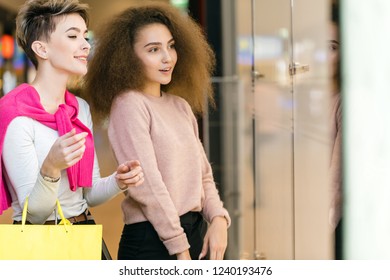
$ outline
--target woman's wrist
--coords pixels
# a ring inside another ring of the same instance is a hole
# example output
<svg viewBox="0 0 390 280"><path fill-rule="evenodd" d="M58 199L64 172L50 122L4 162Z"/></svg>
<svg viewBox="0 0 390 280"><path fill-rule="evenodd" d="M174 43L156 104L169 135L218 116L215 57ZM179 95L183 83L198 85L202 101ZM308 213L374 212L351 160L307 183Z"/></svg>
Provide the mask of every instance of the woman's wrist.
<svg viewBox="0 0 390 280"><path fill-rule="evenodd" d="M40 170L40 173L44 180L51 182L58 182L61 176L61 171L53 168L48 167L46 162L44 162Z"/></svg>
<svg viewBox="0 0 390 280"><path fill-rule="evenodd" d="M120 190L124 191L128 189L128 185L125 184L120 181L117 177L117 172L115 172L111 175L114 176L115 181L117 185Z"/></svg>
<svg viewBox="0 0 390 280"><path fill-rule="evenodd" d="M177 253L176 256L178 260L191 260L191 257L188 249L180 253Z"/></svg>
<svg viewBox="0 0 390 280"><path fill-rule="evenodd" d="M212 222L216 220L220 220L221 222L224 221L226 222L226 226L228 226L229 222L227 218L224 216L215 216L212 220Z"/></svg>
<svg viewBox="0 0 390 280"><path fill-rule="evenodd" d="M40 174L44 180L51 183L55 183L59 181L60 180L60 176L56 177L51 177L53 176L46 175L40 171Z"/></svg>

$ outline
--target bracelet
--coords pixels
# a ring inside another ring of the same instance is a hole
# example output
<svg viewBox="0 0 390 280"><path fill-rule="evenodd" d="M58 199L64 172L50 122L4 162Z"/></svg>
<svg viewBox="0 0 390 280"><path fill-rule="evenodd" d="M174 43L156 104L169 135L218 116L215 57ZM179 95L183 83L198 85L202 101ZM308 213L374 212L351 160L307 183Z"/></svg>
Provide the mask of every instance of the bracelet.
<svg viewBox="0 0 390 280"><path fill-rule="evenodd" d="M43 174L40 172L41 175L44 180L51 183L55 183L59 181L60 179L60 177L56 178L51 177Z"/></svg>

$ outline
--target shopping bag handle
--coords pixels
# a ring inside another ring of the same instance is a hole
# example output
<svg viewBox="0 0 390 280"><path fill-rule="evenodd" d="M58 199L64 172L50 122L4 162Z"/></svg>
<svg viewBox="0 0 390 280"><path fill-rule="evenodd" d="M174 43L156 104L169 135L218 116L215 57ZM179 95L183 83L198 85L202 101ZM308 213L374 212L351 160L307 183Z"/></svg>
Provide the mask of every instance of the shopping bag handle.
<svg viewBox="0 0 390 280"><path fill-rule="evenodd" d="M68 225L72 225L69 220L65 218L60 204L58 199L57 198L56 203L58 212L61 218L59 225L63 225L65 226L65 230L68 231L67 228ZM24 204L22 215L22 231L23 231L26 221L27 217L28 199L28 197L27 197Z"/></svg>

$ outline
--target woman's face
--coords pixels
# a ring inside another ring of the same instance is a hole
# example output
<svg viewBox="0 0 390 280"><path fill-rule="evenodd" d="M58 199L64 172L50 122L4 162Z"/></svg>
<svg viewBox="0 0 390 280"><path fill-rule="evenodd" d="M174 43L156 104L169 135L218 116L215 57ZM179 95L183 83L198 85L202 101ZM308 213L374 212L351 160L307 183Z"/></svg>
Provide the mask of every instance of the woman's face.
<svg viewBox="0 0 390 280"><path fill-rule="evenodd" d="M165 25L157 23L153 23L145 26L139 30L135 40L134 47L135 52L141 61L144 67L145 78L144 89L146 91L150 90L151 92L158 87L158 91L161 85L167 85L171 80L173 70L177 61L177 54L174 46L175 42L171 33Z"/></svg>
<svg viewBox="0 0 390 280"><path fill-rule="evenodd" d="M59 18L58 17L55 31L51 34L50 39L46 44L46 59L54 69L56 71L74 75L84 75L87 71L87 59L91 47L87 40L87 33L88 31L84 19L78 14L70 14Z"/></svg>
<svg viewBox="0 0 390 280"><path fill-rule="evenodd" d="M339 60L339 39L338 28L336 24L332 23L331 22L330 29L330 37L328 43L330 69L333 77L338 74Z"/></svg>

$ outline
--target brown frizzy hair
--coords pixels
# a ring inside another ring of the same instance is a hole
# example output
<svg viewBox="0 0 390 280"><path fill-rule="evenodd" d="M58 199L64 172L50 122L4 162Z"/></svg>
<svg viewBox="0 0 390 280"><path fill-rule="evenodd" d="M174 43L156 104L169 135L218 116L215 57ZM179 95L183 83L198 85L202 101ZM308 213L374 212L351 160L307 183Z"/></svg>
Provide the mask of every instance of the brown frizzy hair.
<svg viewBox="0 0 390 280"><path fill-rule="evenodd" d="M16 18L16 37L18 45L22 48L35 67L38 68L38 62L34 52L31 47L33 42L39 40L49 41L51 33L55 31L57 22L60 17L75 13L79 14L83 18L88 26L89 18L88 12L89 6L86 4L82 4L77 0L28 0L20 9Z"/></svg>
<svg viewBox="0 0 390 280"><path fill-rule="evenodd" d="M178 58L170 83L161 87L163 91L182 97L188 102L196 114L202 112L208 98L210 104L214 104L211 76L215 66L215 55L207 41L200 26L190 17L171 5L162 3L149 3L130 7L122 12L96 33L96 43L84 82L83 95L89 102L97 121L108 117L112 103L116 96L128 90L142 90L144 85L145 77L142 63L135 53L133 48L138 34L143 27L155 23L161 23L168 27L174 39Z"/></svg>

